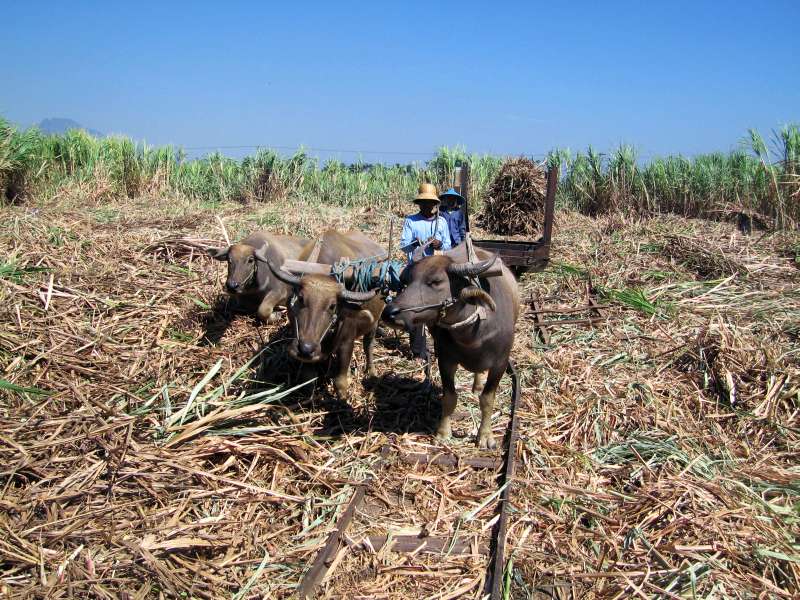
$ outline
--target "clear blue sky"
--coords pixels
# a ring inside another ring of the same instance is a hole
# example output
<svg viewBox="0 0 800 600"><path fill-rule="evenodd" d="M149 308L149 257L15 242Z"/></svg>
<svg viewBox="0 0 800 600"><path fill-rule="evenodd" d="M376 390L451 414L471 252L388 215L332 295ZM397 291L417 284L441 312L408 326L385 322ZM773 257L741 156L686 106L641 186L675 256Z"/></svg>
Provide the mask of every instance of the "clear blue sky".
<svg viewBox="0 0 800 600"><path fill-rule="evenodd" d="M47 117L67 117L104 132L119 132L153 144L172 143L188 147L260 144L277 146L430 152L440 145L465 145L469 151L536 154L557 147L609 149L622 142L632 143L644 154L727 150L739 143L749 126L766 133L787 122L800 120L800 0L758 3L710 2L352 2L144 2L13 2L3 7L4 24L0 45L0 115L25 126ZM425 157L365 154L365 160L421 160Z"/></svg>

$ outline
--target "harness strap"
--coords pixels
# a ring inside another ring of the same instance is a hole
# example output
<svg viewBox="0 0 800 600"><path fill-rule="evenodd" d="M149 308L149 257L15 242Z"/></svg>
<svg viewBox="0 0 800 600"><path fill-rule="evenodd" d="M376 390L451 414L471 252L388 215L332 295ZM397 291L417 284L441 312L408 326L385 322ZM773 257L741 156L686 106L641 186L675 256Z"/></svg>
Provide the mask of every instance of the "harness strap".
<svg viewBox="0 0 800 600"><path fill-rule="evenodd" d="M315 242L310 255L306 261L312 263L317 262L321 250L322 242L322 238L318 238Z"/></svg>
<svg viewBox="0 0 800 600"><path fill-rule="evenodd" d="M257 272L258 265L258 261L254 261L253 266L249 274L242 287L245 288L249 288L255 277Z"/></svg>
<svg viewBox="0 0 800 600"><path fill-rule="evenodd" d="M329 323L327 327L320 338L319 343L320 347L324 340L331 331L334 326L338 321L338 314L335 312Z"/></svg>
<svg viewBox="0 0 800 600"><path fill-rule="evenodd" d="M486 318L486 309L482 306L478 306L472 314L463 320L453 323L448 323L443 321L446 310L461 301L452 297L437 304L415 306L402 309L397 312L421 312L431 309L439 309L439 316L434 326L449 330L461 328Z"/></svg>
<svg viewBox="0 0 800 600"><path fill-rule="evenodd" d="M439 309L440 311L445 310L459 301L451 297L439 303L426 305L422 305L405 308L398 311L399 312L420 312L431 309Z"/></svg>

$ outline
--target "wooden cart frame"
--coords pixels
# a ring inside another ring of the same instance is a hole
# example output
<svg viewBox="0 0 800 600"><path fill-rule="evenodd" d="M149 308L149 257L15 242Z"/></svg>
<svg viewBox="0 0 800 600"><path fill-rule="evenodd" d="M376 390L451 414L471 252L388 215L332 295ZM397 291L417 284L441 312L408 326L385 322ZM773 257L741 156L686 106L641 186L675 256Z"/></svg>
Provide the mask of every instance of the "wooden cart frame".
<svg viewBox="0 0 800 600"><path fill-rule="evenodd" d="M546 179L547 180L543 229L541 236L536 241L529 241L494 239L473 239L472 244L476 247L498 254L505 264L518 276L523 273L531 271L535 272L543 270L549 264L555 202L559 173L558 167L550 167L547 172ZM469 231L469 212L468 208L470 192L470 179L469 166L456 168L454 187L466 201L464 209L467 227Z"/></svg>

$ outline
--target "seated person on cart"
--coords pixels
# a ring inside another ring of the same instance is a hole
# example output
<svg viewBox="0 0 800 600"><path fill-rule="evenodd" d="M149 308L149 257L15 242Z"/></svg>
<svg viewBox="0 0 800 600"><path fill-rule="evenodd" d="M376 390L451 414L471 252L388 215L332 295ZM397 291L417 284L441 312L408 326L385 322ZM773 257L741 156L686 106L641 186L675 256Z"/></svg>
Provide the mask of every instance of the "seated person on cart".
<svg viewBox="0 0 800 600"><path fill-rule="evenodd" d="M465 240L466 230L465 217L463 207L467 201L453 188L452 187L438 197L441 201L440 212L441 216L447 221L450 234L451 246L454 247L461 243Z"/></svg>
<svg viewBox="0 0 800 600"><path fill-rule="evenodd" d="M445 218L439 215L438 207L441 201L437 195L436 188L433 184L425 183L420 185L418 193L414 201L419 207L418 213L405 217L400 243L401 250L405 252L409 264L414 256L431 256L438 250L447 250L451 248L451 234L449 226ZM411 351L415 359L425 362L429 360L424 325L419 325L410 331Z"/></svg>

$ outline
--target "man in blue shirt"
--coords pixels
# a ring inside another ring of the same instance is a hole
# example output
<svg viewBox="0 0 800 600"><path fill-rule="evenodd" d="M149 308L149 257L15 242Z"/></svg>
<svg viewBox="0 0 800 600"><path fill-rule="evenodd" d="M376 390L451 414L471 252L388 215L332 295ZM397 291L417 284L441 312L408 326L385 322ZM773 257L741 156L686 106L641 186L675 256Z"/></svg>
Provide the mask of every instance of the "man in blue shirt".
<svg viewBox="0 0 800 600"><path fill-rule="evenodd" d="M440 202L435 185L424 183L420 185L418 193L414 201L419 206L419 212L409 216L404 221L400 244L401 249L406 253L407 258L410 263L415 252L427 256L433 255L435 250L449 250L451 246L451 236L448 222L439 214L438 207ZM428 355L425 330L423 324L413 328L410 332L410 338L412 355L417 359L427 363Z"/></svg>
<svg viewBox="0 0 800 600"><path fill-rule="evenodd" d="M465 216L462 208L465 204L465 199L453 188L451 188L438 197L441 201L440 213L447 222L449 229L451 241L451 246L454 247L464 241L466 229L465 220Z"/></svg>
<svg viewBox="0 0 800 600"><path fill-rule="evenodd" d="M427 183L423 183L414 201L419 206L419 212L409 216L404 221L400 244L402 250L406 253L408 261L410 262L414 251L422 247L424 256L431 256L435 250L447 250L451 248L451 239L449 227L447 221L437 213L440 202L435 186Z"/></svg>

